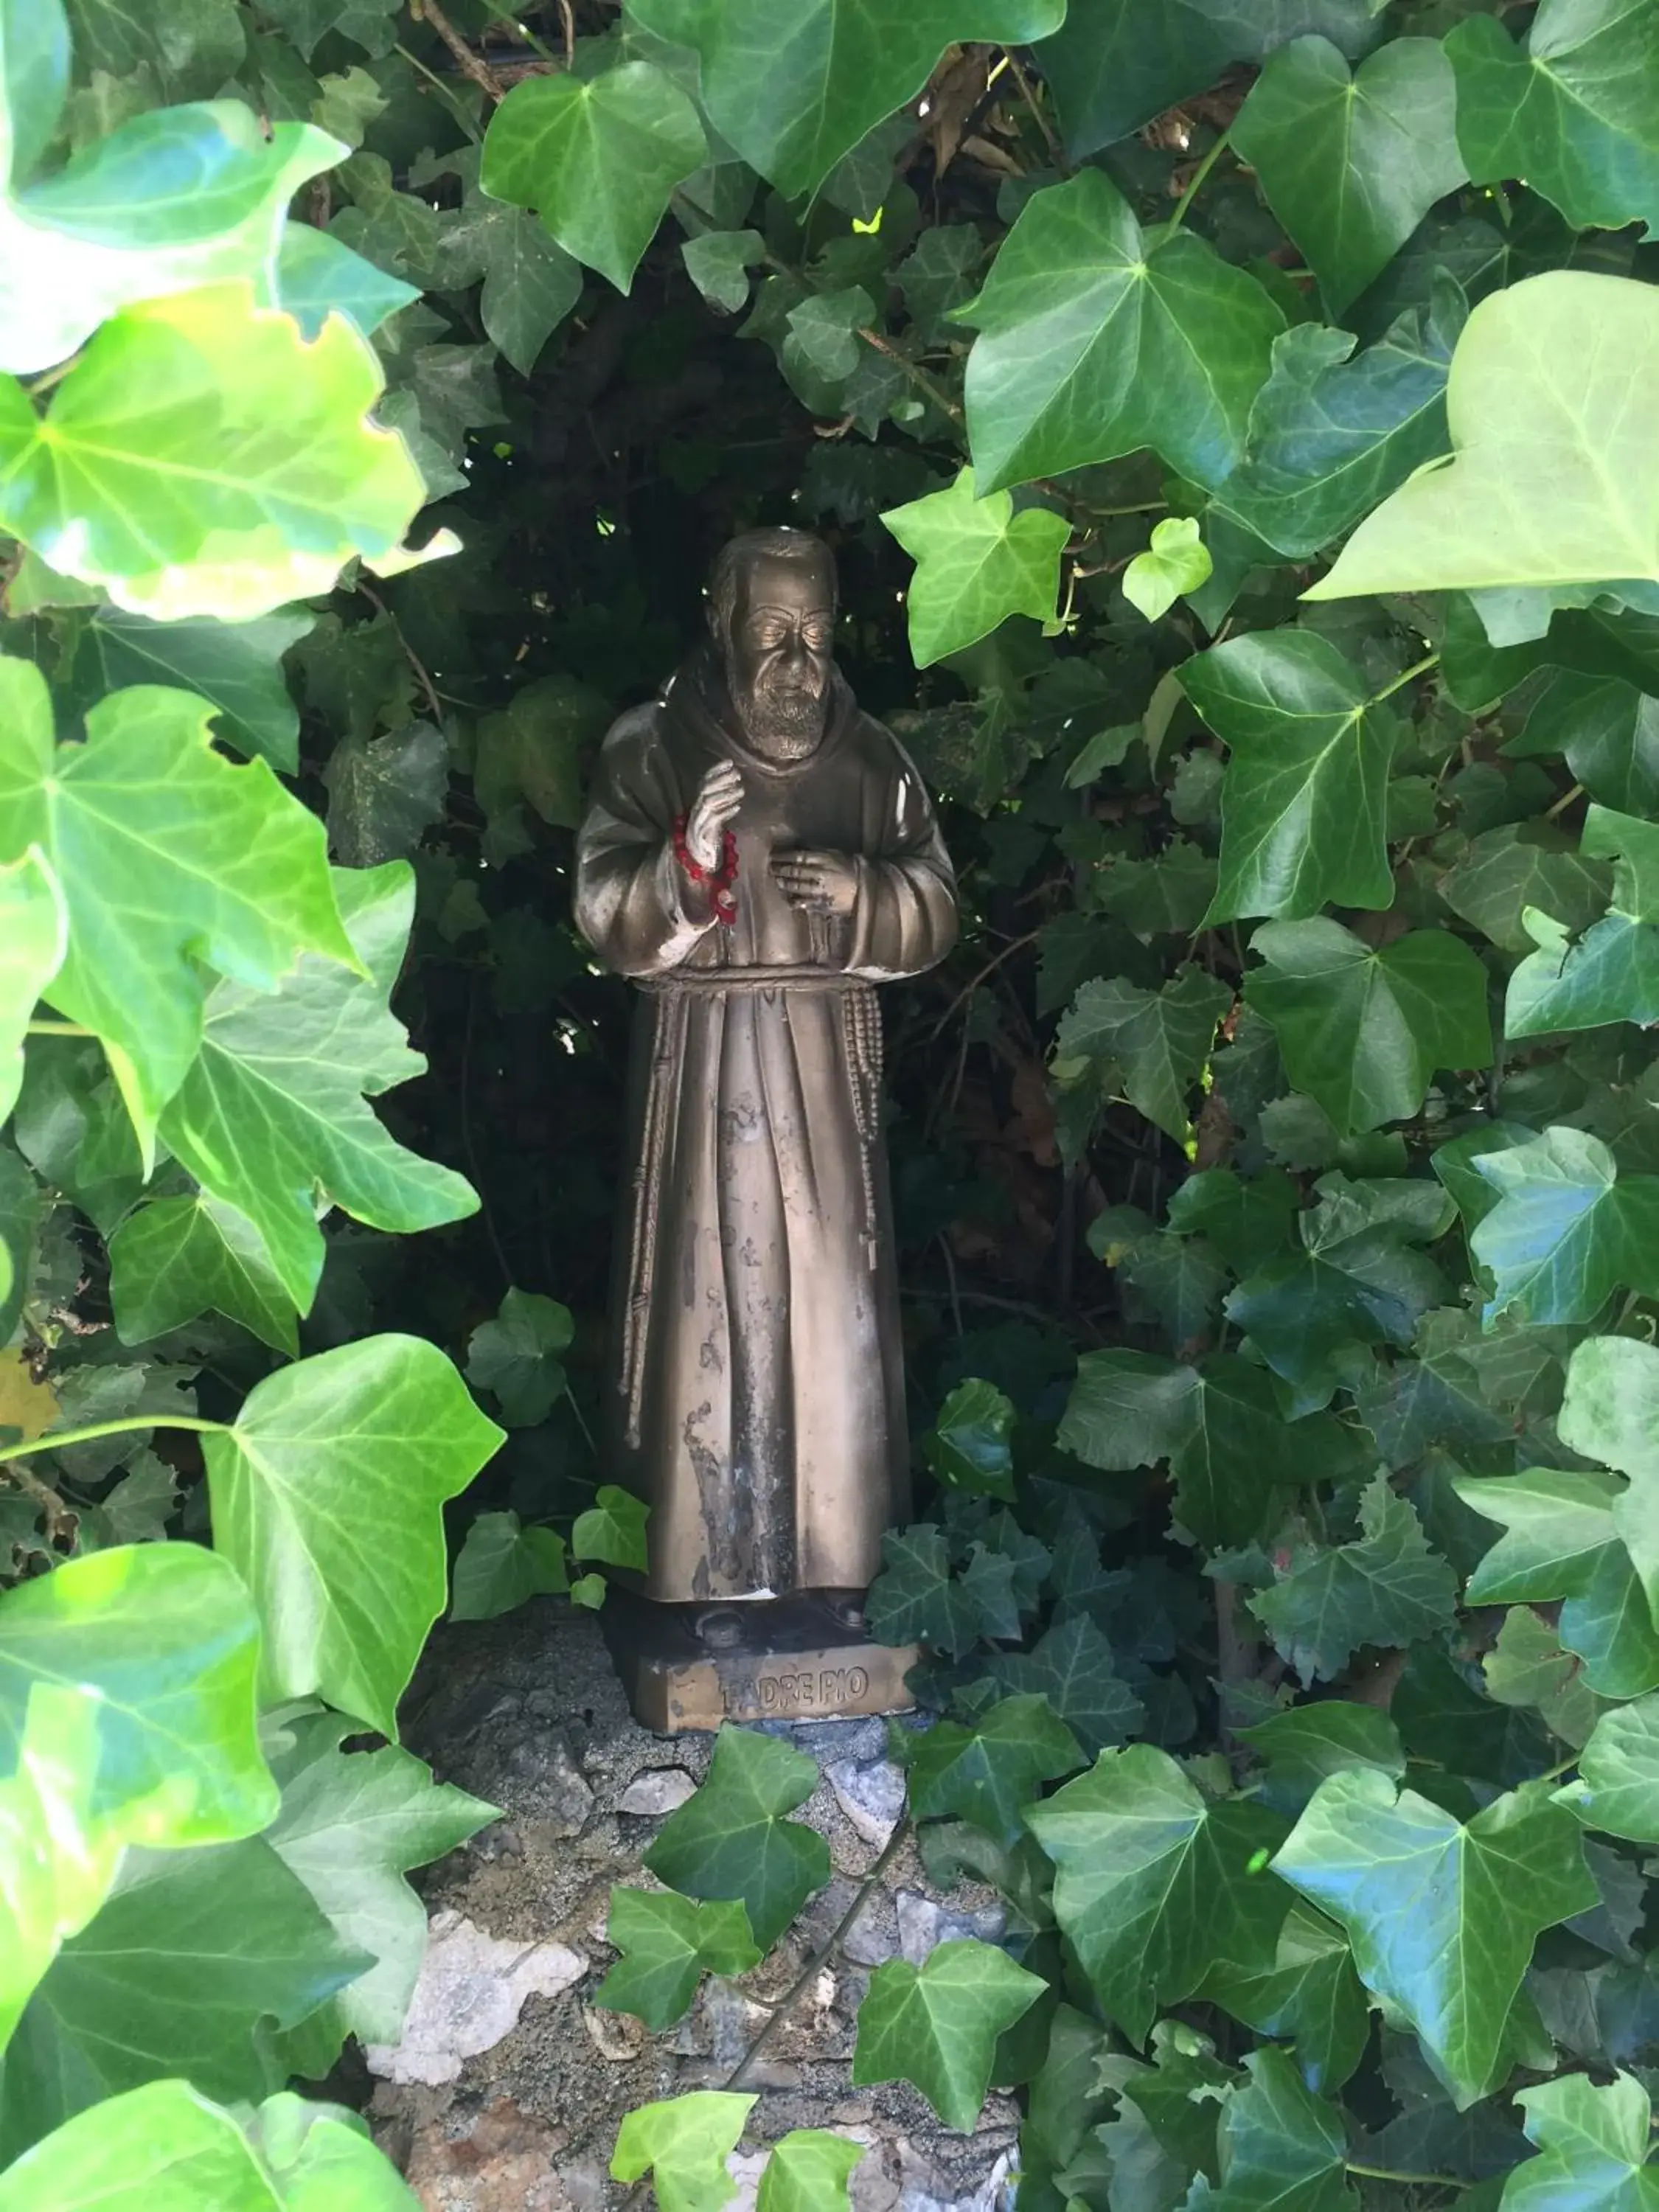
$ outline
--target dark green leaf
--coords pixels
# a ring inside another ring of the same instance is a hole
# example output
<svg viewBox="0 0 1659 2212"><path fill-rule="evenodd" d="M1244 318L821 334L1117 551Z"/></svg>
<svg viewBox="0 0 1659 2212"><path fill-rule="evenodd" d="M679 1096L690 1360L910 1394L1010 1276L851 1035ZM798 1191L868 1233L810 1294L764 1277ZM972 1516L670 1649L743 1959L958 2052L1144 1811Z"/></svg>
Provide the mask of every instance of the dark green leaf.
<svg viewBox="0 0 1659 2212"><path fill-rule="evenodd" d="M1375 1768L1397 1780L1403 1778L1407 1764L1396 1727L1386 1714L1373 1707L1330 1698L1285 1711L1237 1732L1266 1763L1267 1771L1262 1788L1263 1800L1291 1818L1297 1815L1325 1776L1354 1767Z"/></svg>
<svg viewBox="0 0 1659 2212"><path fill-rule="evenodd" d="M757 1945L769 1951L811 1894L830 1879L829 1847L817 1832L782 1816L802 1803L818 1784L817 1763L783 1742L726 1724L720 1730L707 1778L693 1797L670 1815L643 1862L663 1882L701 1899L742 1899Z"/></svg>
<svg viewBox="0 0 1659 2212"><path fill-rule="evenodd" d="M224 1315L276 1350L294 1358L299 1346L293 1302L276 1273L257 1228L234 1207L200 1192L190 1196L151 1200L130 1213L108 1240L111 1299L117 1330L125 1343L138 1346L212 1310Z"/></svg>
<svg viewBox="0 0 1659 2212"><path fill-rule="evenodd" d="M1271 1966L1249 1972L1221 1963L1206 1979L1200 1992L1262 2034L1290 2039L1294 2046L1297 2064L1310 2091L1338 2090L1358 2067L1370 2033L1369 2007L1345 1937L1333 1923L1298 1901L1285 1917Z"/></svg>
<svg viewBox="0 0 1659 2212"><path fill-rule="evenodd" d="M1338 1547L1298 1546L1274 1584L1249 1596L1249 1607L1267 1629L1277 1649L1305 1683L1336 1677L1360 1646L1398 1647L1452 1624L1455 1615L1456 1579L1449 1565L1430 1548L1413 1507L1393 1492L1385 1475L1378 1474L1360 1500L1360 1537Z"/></svg>
<svg viewBox="0 0 1659 2212"><path fill-rule="evenodd" d="M945 1942L932 1949L920 1970L901 1958L878 1966L860 2009L852 2079L856 2087L896 2080L910 2081L922 2092L946 2126L965 2133L974 2128L988 2088L999 2037L1042 1996L1047 1984L991 1944L964 1939Z"/></svg>
<svg viewBox="0 0 1659 2212"><path fill-rule="evenodd" d="M574 1324L568 1309L549 1297L514 1288L505 1292L497 1318L477 1327L468 1341L467 1380L495 1396L503 1422L509 1427L532 1427L543 1421L566 1387L566 1375L560 1356L571 1344Z"/></svg>
<svg viewBox="0 0 1659 2212"><path fill-rule="evenodd" d="M599 2006L635 2014L656 2033L668 2027L688 2010L704 1971L726 1976L742 1973L760 1962L762 1954L750 1932L747 1913L742 1901L716 1899L699 1904L672 1892L651 1893L630 1887L614 1887L611 1892L606 1939L623 1954L609 1972L592 2001Z"/></svg>
<svg viewBox="0 0 1659 2212"><path fill-rule="evenodd" d="M1470 1235L1474 1255L1492 1273L1493 1288L1488 1318L1512 1307L1519 1318L1534 1324L1592 1321L1616 1289L1624 1286L1659 1293L1659 1177L1620 1177L1614 1156L1599 1139L1582 1130L1556 1126L1529 1143L1478 1157L1472 1164L1500 1199Z"/></svg>
<svg viewBox="0 0 1659 2212"><path fill-rule="evenodd" d="M479 1514L472 1522L454 1565L449 1619L455 1620L490 1619L511 1610L536 1595L562 1593L568 1588L563 1539L550 1528L522 1525L516 1512L501 1511Z"/></svg>
<svg viewBox="0 0 1659 2212"><path fill-rule="evenodd" d="M327 819L331 843L337 860L351 868L367 868L412 854L428 828L441 816L449 781L449 748L443 732L428 721L410 721L369 742L349 737L335 748L322 776L330 795Z"/></svg>
<svg viewBox="0 0 1659 2212"><path fill-rule="evenodd" d="M571 1547L574 1558L594 1560L641 1573L647 1571L647 1526L649 1509L643 1501L615 1486L601 1485L596 1492L595 1504L577 1516L572 1528Z"/></svg>
<svg viewBox="0 0 1659 2212"><path fill-rule="evenodd" d="M1040 1783L1069 1773L1085 1762L1074 1737L1040 1695L1014 1694L1000 1700L969 1728L946 1719L937 1723L918 1739L909 1771L912 1812L920 1819L962 1818L1011 1848L1022 1836L1021 1809L1036 1796Z"/></svg>
<svg viewBox="0 0 1659 2212"><path fill-rule="evenodd" d="M1543 823L1510 822L1475 836L1437 887L1449 907L1507 951L1528 953L1536 943L1525 919L1528 907L1539 908L1572 931L1585 929L1603 914L1607 902L1607 871L1578 856L1568 840Z"/></svg>
<svg viewBox="0 0 1659 2212"><path fill-rule="evenodd" d="M1186 1100L1208 1060L1218 1024L1231 1005L1232 994L1227 986L1195 965L1183 967L1155 994L1116 977L1085 982L1060 1025L1055 1044L1056 1059L1105 1060L1121 1070L1125 1093L1139 1111L1180 1143L1190 1135Z"/></svg>
<svg viewBox="0 0 1659 2212"><path fill-rule="evenodd" d="M1659 1843L1659 1697L1650 1697L1601 1713L1580 1756L1578 1781L1561 1792L1586 1825L1605 1832L1648 1843Z"/></svg>
<svg viewBox="0 0 1659 2212"><path fill-rule="evenodd" d="M1540 2154L1515 2169L1504 2183L1500 2212L1652 2212L1659 2203L1659 2165L1650 2156L1651 2106L1648 2091L1634 2075L1620 2073L1611 2084L1598 2087L1579 2074L1519 2090L1515 2100L1525 2113L1524 2130Z"/></svg>
<svg viewBox="0 0 1659 2212"><path fill-rule="evenodd" d="M930 1468L941 1481L966 1494L1015 1499L1011 1442L1017 1413L1012 1401L994 1385L977 1378L958 1383L947 1397L922 1447Z"/></svg>
<svg viewBox="0 0 1659 2212"><path fill-rule="evenodd" d="M96 610L83 632L76 676L102 693L131 685L165 684L199 694L214 706L222 735L246 757L264 758L275 768L292 775L297 770L299 719L280 665L285 651L313 626L309 613L277 613L234 625L206 618L157 623L107 605Z"/></svg>
<svg viewBox="0 0 1659 2212"><path fill-rule="evenodd" d="M1212 2191L1200 2186L1188 2201L1194 2212L1201 2205L1210 2212L1351 2212L1359 2201L1347 2179L1347 2142L1341 2113L1307 2086L1289 2055L1271 2047L1246 2054L1243 2062L1251 2080L1226 2102L1219 2131L1220 2186Z"/></svg>
<svg viewBox="0 0 1659 2212"><path fill-rule="evenodd" d="M1121 1743L1141 1729L1146 1717L1142 1702L1118 1674L1111 1644L1086 1613L1079 1611L1046 1631L1030 1652L995 1653L988 1662L988 1674L1013 1694L1040 1695L1091 1753Z"/></svg>

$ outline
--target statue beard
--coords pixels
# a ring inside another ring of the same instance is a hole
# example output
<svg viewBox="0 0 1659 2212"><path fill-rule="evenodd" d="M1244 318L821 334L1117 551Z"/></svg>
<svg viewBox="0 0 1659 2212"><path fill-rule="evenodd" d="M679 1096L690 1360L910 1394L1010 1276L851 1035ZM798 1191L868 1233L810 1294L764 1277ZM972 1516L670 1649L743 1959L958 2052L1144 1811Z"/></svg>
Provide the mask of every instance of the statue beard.
<svg viewBox="0 0 1659 2212"><path fill-rule="evenodd" d="M727 686L746 744L763 759L783 763L798 761L811 755L822 739L826 715L828 685L788 680L781 673L762 677L746 692L737 682L728 660Z"/></svg>

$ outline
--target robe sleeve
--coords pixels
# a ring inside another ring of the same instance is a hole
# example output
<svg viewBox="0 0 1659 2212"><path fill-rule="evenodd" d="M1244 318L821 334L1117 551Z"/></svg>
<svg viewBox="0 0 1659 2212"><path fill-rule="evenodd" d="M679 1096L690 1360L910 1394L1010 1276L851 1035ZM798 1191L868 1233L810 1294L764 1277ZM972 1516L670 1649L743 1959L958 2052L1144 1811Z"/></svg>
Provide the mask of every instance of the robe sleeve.
<svg viewBox="0 0 1659 2212"><path fill-rule="evenodd" d="M958 921L954 872L921 778L895 739L883 732L892 755L893 772L885 779L875 835L859 862L860 886L852 921L848 971L876 981L921 974L943 958L957 940Z"/></svg>
<svg viewBox="0 0 1659 2212"><path fill-rule="evenodd" d="M715 925L716 918L711 891L690 881L675 858L671 832L681 804L672 766L657 730L657 709L653 708L623 718L605 739L588 809L578 836L574 918L579 929L605 967L631 977L661 974L684 963Z"/></svg>

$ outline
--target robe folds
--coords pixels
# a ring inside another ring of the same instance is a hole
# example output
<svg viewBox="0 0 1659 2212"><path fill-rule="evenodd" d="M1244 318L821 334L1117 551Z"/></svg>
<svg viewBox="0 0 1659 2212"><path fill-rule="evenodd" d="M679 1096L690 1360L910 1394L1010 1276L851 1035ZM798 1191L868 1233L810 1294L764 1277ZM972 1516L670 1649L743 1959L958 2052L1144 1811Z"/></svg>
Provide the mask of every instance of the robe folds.
<svg viewBox="0 0 1659 2212"><path fill-rule="evenodd" d="M835 677L823 738L807 757L782 766L760 757L739 737L716 654L704 646L650 705L626 714L607 736L579 845L575 920L599 959L641 985L630 1070L609 1387L608 1455L617 1480L649 1501L647 1595L687 1602L781 1595L793 1589L862 1589L879 1568L881 1534L908 1509L908 1448L896 1285L879 1103L881 1033L873 985L926 970L948 952L957 930L953 875L921 780L896 741ZM733 922L726 925L676 858L672 836L708 768L726 760L742 769ZM767 865L774 850L830 849L857 857L855 911L843 921L790 905Z"/></svg>

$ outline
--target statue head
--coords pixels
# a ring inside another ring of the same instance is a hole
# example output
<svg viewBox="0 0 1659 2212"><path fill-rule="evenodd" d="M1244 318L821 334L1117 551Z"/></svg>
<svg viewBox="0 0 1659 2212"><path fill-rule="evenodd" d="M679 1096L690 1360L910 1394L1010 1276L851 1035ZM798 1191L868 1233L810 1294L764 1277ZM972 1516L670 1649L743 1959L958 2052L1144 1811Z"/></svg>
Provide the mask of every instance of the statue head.
<svg viewBox="0 0 1659 2212"><path fill-rule="evenodd" d="M723 663L728 692L747 744L763 758L793 761L814 750L823 734L830 689L836 588L834 559L822 541L808 532L785 527L747 532L729 542L716 558L709 580L708 619Z"/></svg>

